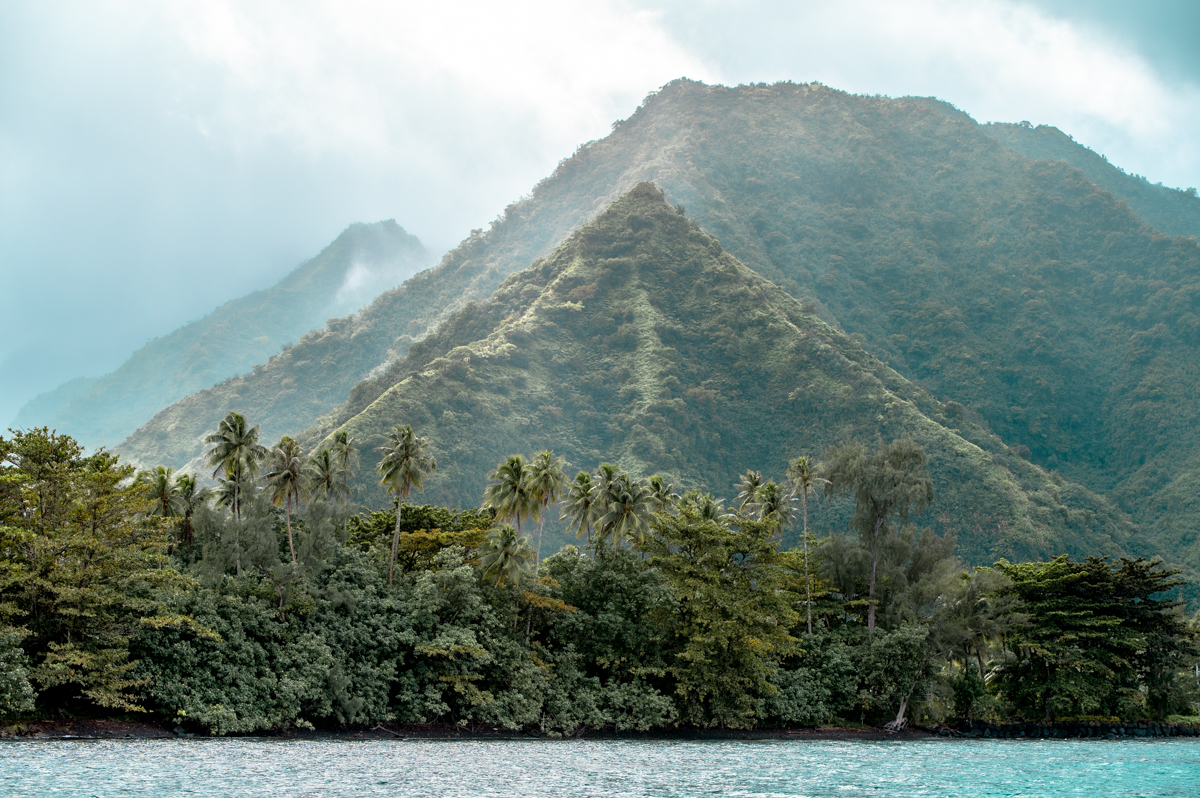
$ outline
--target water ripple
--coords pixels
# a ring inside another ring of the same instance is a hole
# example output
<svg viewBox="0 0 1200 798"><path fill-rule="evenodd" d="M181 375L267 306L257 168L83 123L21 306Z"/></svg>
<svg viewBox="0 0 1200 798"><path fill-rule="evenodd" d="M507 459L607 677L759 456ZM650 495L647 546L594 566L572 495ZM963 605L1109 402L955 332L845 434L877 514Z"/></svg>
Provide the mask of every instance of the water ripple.
<svg viewBox="0 0 1200 798"><path fill-rule="evenodd" d="M1138 741L942 741L915 742L769 741L405 741L300 741L235 739L231 740L64 741L0 743L0 796L137 797L187 796L356 798L522 796L565 798L744 796L753 798L847 796L947 798L1078 796L1195 796L1200 789L1200 740Z"/></svg>

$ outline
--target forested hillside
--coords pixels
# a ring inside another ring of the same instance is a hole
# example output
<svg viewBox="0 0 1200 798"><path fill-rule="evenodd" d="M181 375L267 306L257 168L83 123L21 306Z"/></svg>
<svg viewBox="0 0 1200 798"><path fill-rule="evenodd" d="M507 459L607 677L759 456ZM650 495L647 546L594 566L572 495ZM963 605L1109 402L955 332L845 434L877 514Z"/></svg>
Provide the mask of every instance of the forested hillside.
<svg viewBox="0 0 1200 798"><path fill-rule="evenodd" d="M1092 182L1127 203L1133 211L1159 230L1172 235L1200 237L1200 200L1194 188L1183 190L1150 183L1145 177L1129 174L1112 164L1103 156L1078 143L1056 127L1045 125L991 123L983 126L983 131L1003 144L1028 158L1038 160L1062 160L1084 173Z"/></svg>
<svg viewBox="0 0 1200 798"><path fill-rule="evenodd" d="M27 405L19 415L18 426L48 426L70 434L91 447L114 446L167 405L265 361L282 347L332 317L352 313L387 288L429 265L430 257L418 239L390 220L376 223L352 225L316 257L296 268L276 285L227 302L209 314L143 346L115 371L95 381L72 381Z"/></svg>
<svg viewBox="0 0 1200 798"><path fill-rule="evenodd" d="M932 99L853 96L818 85L716 87L680 80L666 86L604 140L585 145L527 198L507 209L487 233L474 234L435 268L381 299L355 322L315 332L263 368L169 408L122 447L142 462L186 463L200 452L200 436L233 408L262 423L265 436L298 431L343 400L349 388L343 366L361 373L401 357L408 346L465 301L483 298L639 181L652 180L743 263L802 301L814 302L815 315L858 340L868 352L994 431L1005 444L1068 480L1114 497L1142 528L1138 540L1146 550L1176 552L1189 563L1200 562L1194 531L1200 524L1200 408L1195 351L1200 338L1200 249L1194 239L1171 237L1150 226L1125 203L1064 161L1033 160L1004 145L962 112Z"/></svg>
<svg viewBox="0 0 1200 798"><path fill-rule="evenodd" d="M488 474L508 454L553 448L576 469L590 470L606 459L637 475L663 474L681 488L698 488L728 497L738 475L748 467L781 478L788 461L798 455L821 456L830 446L854 440L885 442L908 434L927 449L939 493L925 522L958 536L959 550L975 562L1099 551L1116 555L1129 542L1130 528L1106 502L1075 485L1056 481L1011 452L1000 441L891 370L783 291L740 264L649 184L643 182L544 259L510 278L489 301L467 305L387 372L361 386L328 422L350 432L363 448L363 464L373 466L386 432L398 423L413 425L428 441L441 466L422 497L451 507L481 502ZM363 468L358 496L375 506L385 503L372 468ZM822 528L844 528L845 506L821 515ZM304 438L310 450L318 448L320 433Z"/></svg>

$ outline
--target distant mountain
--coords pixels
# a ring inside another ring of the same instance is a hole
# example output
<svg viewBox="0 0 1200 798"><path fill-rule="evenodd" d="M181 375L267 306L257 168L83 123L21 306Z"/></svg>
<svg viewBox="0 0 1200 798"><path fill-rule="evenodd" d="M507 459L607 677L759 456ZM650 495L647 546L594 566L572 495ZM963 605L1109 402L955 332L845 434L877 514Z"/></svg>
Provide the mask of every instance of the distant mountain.
<svg viewBox="0 0 1200 798"><path fill-rule="evenodd" d="M70 402L95 385L99 378L93 377L78 377L67 382L50 391L38 395L26 403L20 410L10 426L19 429L45 425L48 419L56 417Z"/></svg>
<svg viewBox="0 0 1200 798"><path fill-rule="evenodd" d="M203 318L147 343L112 373L86 384L77 379L28 403L18 416L21 426L49 426L72 435L89 446L115 446L164 407L265 361L283 346L331 318L353 312L383 291L429 265L431 258L417 238L408 234L392 220L351 226L316 257L295 269L276 285L230 301Z"/></svg>
<svg viewBox="0 0 1200 798"><path fill-rule="evenodd" d="M411 347L386 380L392 383L367 407L348 401L322 430L311 430L304 439L311 449L336 425L353 433L365 448L359 494L385 502L372 471L384 433L398 423L410 423L430 441L440 469L427 483L420 500L465 507L480 502L489 471L510 453L554 448L576 468L592 469L602 461L613 461L636 474L664 473L685 487L699 487L727 497L739 473L750 466L781 477L790 456L822 453L831 445L851 440L878 443L909 433L928 449L938 493L926 523L959 536L960 550L980 563L1004 557L1039 557L1062 551L1119 553L1132 528L1106 501L1076 486L1062 483L1009 451L1004 444L890 369L782 290L746 268L648 183L642 183L541 261L509 278L489 300L459 310L433 335ZM845 503L817 516L824 529L845 520Z"/></svg>
<svg viewBox="0 0 1200 798"><path fill-rule="evenodd" d="M1135 550L1163 552L1200 566L1200 492L1200 394L1197 390L1200 335L1200 247L1194 239L1166 235L1066 160L1030 159L948 104L931 99L854 96L818 85L709 86L681 79L666 86L604 140L586 144L484 233L474 234L434 268L381 297L352 321L312 333L255 371L167 408L121 447L143 462L185 463L200 454L202 437L229 408L246 412L270 437L306 428L345 399L363 409L387 391L406 349L470 299L481 300L643 179L651 180L746 266L776 284L903 376L982 423L1015 451L1074 483L1111 497L1140 524Z"/></svg>
<svg viewBox="0 0 1200 798"><path fill-rule="evenodd" d="M1084 173L1092 182L1127 203L1132 210L1156 228L1168 234L1200 237L1200 201L1195 188L1182 190L1151 183L1145 177L1129 174L1112 164L1103 156L1076 142L1069 136L1054 126L1032 126L1025 124L990 123L982 127L983 131L1001 143L1030 159L1041 160L1062 160Z"/></svg>

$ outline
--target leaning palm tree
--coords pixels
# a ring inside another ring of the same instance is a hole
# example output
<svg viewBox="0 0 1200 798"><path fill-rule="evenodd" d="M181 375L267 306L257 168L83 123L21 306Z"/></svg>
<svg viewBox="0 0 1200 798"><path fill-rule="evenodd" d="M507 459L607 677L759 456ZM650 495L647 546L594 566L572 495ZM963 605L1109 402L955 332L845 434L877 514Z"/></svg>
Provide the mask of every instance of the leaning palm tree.
<svg viewBox="0 0 1200 798"><path fill-rule="evenodd" d="M267 484L271 491L271 497L276 506L283 506L290 552L293 564L296 559L290 516L292 508L299 505L307 493L308 483L304 470L305 462L304 452L297 441L285 435L271 451L269 457L269 469L265 476Z"/></svg>
<svg viewBox="0 0 1200 798"><path fill-rule="evenodd" d="M336 456L330 447L323 447L311 456L305 466L305 475L313 494L321 497L328 503L349 499L350 492L349 487L342 481L342 471L338 463Z"/></svg>
<svg viewBox="0 0 1200 798"><path fill-rule="evenodd" d="M642 544L648 527L647 519L652 510L651 492L640 482L631 479L626 473L622 472L609 482L603 494L603 499L606 512L599 520L601 534L611 534L614 548L619 546L621 540L628 538L638 545Z"/></svg>
<svg viewBox="0 0 1200 798"><path fill-rule="evenodd" d="M483 506L494 509L501 520L514 520L516 524L516 532L520 537L522 520L537 511L530 487L531 467L522 455L510 455L489 477L490 481L485 491Z"/></svg>
<svg viewBox="0 0 1200 798"><path fill-rule="evenodd" d="M173 468L160 465L151 470L138 472L135 481L151 504L150 515L165 518L175 518L182 516L184 504Z"/></svg>
<svg viewBox="0 0 1200 798"><path fill-rule="evenodd" d="M533 570L534 552L530 549L528 538L518 535L511 525L505 524L489 530L480 549L480 563L483 577L488 580L495 578L495 586L499 587L505 583L516 584Z"/></svg>
<svg viewBox="0 0 1200 798"><path fill-rule="evenodd" d="M680 500L680 496L673 492L673 486L660 475L652 475L648 481L651 504L655 512L662 512L671 508Z"/></svg>
<svg viewBox="0 0 1200 798"><path fill-rule="evenodd" d="M563 458L555 458L552 451L546 450L537 454L529 467L528 489L534 512L539 522L535 566L535 574L540 562L540 553L545 517L551 504L558 504L567 485L567 481L563 468Z"/></svg>
<svg viewBox="0 0 1200 798"><path fill-rule="evenodd" d="M758 491L764 484L761 472L748 470L734 486L740 491L735 498L739 510L744 511L755 503Z"/></svg>
<svg viewBox="0 0 1200 798"><path fill-rule="evenodd" d="M787 478L792 484L792 495L800 498L803 523L802 532L806 589L806 610L808 634L813 634L811 600L811 575L808 558L808 536L807 527L808 517L807 502L810 495L819 497L822 489L830 484L829 480L821 477L819 469L808 456L800 456L790 462L787 472Z"/></svg>
<svg viewBox="0 0 1200 798"><path fill-rule="evenodd" d="M214 467L213 478L224 472L225 480L231 480L232 492L230 499L230 507L240 522L241 516L242 498L241 489L245 480L256 476L259 465L267 454L266 448L259 443L259 426L248 427L246 420L240 413L230 411L221 421L216 432L205 437L205 443L212 444L212 448L205 455L208 466ZM236 471L238 478L232 479Z"/></svg>
<svg viewBox="0 0 1200 798"><path fill-rule="evenodd" d="M384 455L376 468L382 479L379 484L397 496L396 522L391 551L389 570L389 586L393 585L395 563L397 558L400 534L402 503L414 487L421 488L427 475L436 471L436 460L427 453L428 441L424 438L417 437L409 425L398 425L387 433L387 443L375 450Z"/></svg>
<svg viewBox="0 0 1200 798"><path fill-rule="evenodd" d="M565 503L565 511L568 521L568 533L573 527L577 538L586 535L589 541L591 532L600 515L600 492L589 473L580 470L567 493Z"/></svg>

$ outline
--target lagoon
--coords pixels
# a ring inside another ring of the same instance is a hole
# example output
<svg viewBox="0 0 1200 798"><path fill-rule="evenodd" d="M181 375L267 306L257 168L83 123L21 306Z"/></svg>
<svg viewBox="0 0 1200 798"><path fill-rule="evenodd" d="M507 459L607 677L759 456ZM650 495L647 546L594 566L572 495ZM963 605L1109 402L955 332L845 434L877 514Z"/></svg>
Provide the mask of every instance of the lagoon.
<svg viewBox="0 0 1200 798"><path fill-rule="evenodd" d="M384 796L537 796L541 798L606 798L610 796L849 796L965 798L980 796L1193 796L1200 792L1200 739L1106 741L942 740L881 742L861 741L612 741L278 740L244 739L0 742L0 796L112 796L321 796L325 798Z"/></svg>

